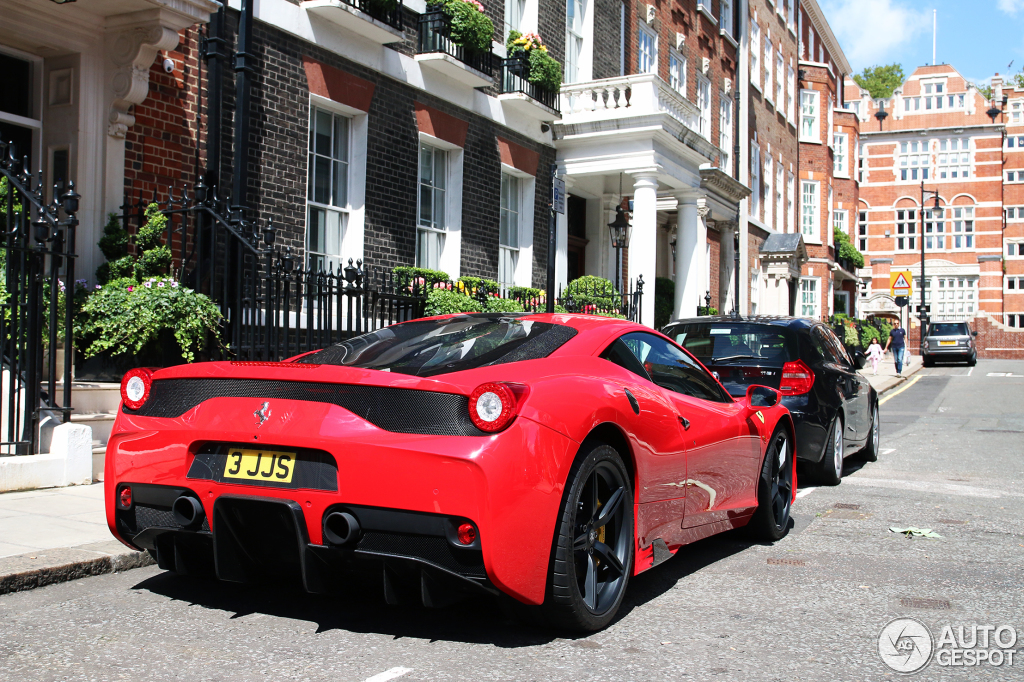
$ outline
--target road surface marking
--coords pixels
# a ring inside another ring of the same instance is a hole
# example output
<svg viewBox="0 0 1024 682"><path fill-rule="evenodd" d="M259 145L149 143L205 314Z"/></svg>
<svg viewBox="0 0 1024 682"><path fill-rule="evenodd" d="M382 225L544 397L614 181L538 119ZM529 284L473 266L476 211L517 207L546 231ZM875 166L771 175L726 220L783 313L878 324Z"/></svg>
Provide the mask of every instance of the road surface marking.
<svg viewBox="0 0 1024 682"><path fill-rule="evenodd" d="M879 401L879 405L883 404L893 397L901 393L909 388L921 378L921 375L917 375L902 387L894 392L887 395Z"/></svg>
<svg viewBox="0 0 1024 682"><path fill-rule="evenodd" d="M798 499L804 497L812 492L817 488L813 487L809 487L797 492L796 497Z"/></svg>
<svg viewBox="0 0 1024 682"><path fill-rule="evenodd" d="M967 376L970 377L973 371L974 367L971 367L968 372Z"/></svg>
<svg viewBox="0 0 1024 682"><path fill-rule="evenodd" d="M878 479L861 477L853 475L843 479L843 484L857 485L869 487L887 488L963 496L978 497L994 499L1008 496L1013 497L1022 497L1024 494L1020 493L958 484L926 481L916 481L889 479Z"/></svg>
<svg viewBox="0 0 1024 682"><path fill-rule="evenodd" d="M404 675L412 671L414 669L402 667L396 667L368 678L363 682L388 682Z"/></svg>
<svg viewBox="0 0 1024 682"><path fill-rule="evenodd" d="M882 455L887 455L891 453L896 451L896 449L894 448L887 448L885 449L881 449L879 454Z"/></svg>

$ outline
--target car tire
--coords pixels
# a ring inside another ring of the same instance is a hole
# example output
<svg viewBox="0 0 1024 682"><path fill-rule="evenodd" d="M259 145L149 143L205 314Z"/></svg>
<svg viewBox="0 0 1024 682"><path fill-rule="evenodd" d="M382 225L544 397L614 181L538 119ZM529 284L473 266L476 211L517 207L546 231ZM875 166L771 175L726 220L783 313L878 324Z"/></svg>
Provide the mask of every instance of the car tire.
<svg viewBox="0 0 1024 682"><path fill-rule="evenodd" d="M929 368L934 366L934 360L931 359L925 356L922 360L923 367Z"/></svg>
<svg viewBox="0 0 1024 682"><path fill-rule="evenodd" d="M794 470L792 438L785 426L781 424L776 427L769 443L758 480L757 495L758 506L747 527L748 535L757 542L774 542L785 536L789 529L794 479Z"/></svg>
<svg viewBox="0 0 1024 682"><path fill-rule="evenodd" d="M976 354L972 356L967 360L967 365L971 367L976 366L977 362L977 356Z"/></svg>
<svg viewBox="0 0 1024 682"><path fill-rule="evenodd" d="M820 484L832 486L837 485L841 482L844 451L843 426L842 414L837 414L828 433L828 437L824 455L816 468L815 477Z"/></svg>
<svg viewBox="0 0 1024 682"><path fill-rule="evenodd" d="M612 621L621 605L633 568L635 540L634 529L634 497L629 473L617 449L598 442L577 460L567 482L565 499L557 523L553 558L550 565L545 613L550 624L561 629L587 632L602 629Z"/></svg>
<svg viewBox="0 0 1024 682"><path fill-rule="evenodd" d="M878 407L877 403L872 406L871 415L871 425L868 440L865 446L859 454L859 458L864 461L871 462L877 461L880 444L880 420Z"/></svg>

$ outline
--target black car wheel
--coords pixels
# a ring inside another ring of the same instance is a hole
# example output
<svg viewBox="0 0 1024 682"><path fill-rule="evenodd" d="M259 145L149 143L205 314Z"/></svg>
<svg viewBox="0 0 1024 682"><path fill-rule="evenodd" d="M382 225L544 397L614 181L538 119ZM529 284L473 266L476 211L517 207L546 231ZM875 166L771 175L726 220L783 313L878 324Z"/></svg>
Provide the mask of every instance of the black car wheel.
<svg viewBox="0 0 1024 682"><path fill-rule="evenodd" d="M554 557L549 574L549 598L546 608L548 618L554 626L579 631L594 631L605 627L615 615L621 603L632 571L634 546L633 507L634 500L628 472L618 452L607 444L597 444L577 464L567 486L569 490L559 519Z"/></svg>
<svg viewBox="0 0 1024 682"><path fill-rule="evenodd" d="M977 357L976 353L970 357L967 361L967 365L972 367L977 365Z"/></svg>
<svg viewBox="0 0 1024 682"><path fill-rule="evenodd" d="M876 403L872 408L871 415L871 431L867 443L860 454L860 458L865 461L872 462L877 462L880 443L880 420L878 407Z"/></svg>
<svg viewBox="0 0 1024 682"><path fill-rule="evenodd" d="M749 533L755 539L761 541L777 541L788 533L793 490L793 470L792 451L789 434L783 425L779 425L773 434L767 449L758 483L758 507L748 526Z"/></svg>
<svg viewBox="0 0 1024 682"><path fill-rule="evenodd" d="M923 366L927 368L930 367L934 366L934 360L926 356L922 358L922 362Z"/></svg>
<svg viewBox="0 0 1024 682"><path fill-rule="evenodd" d="M830 429L824 455L817 467L816 478L823 485L837 485L841 482L844 456L843 421L841 415L837 414Z"/></svg>

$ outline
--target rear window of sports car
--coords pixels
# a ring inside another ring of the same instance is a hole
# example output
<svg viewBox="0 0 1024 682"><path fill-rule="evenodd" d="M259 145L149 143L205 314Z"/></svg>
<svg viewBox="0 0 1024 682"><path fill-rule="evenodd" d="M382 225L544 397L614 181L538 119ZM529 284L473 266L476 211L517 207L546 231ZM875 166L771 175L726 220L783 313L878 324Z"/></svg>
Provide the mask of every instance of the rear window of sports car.
<svg viewBox="0 0 1024 682"><path fill-rule="evenodd" d="M300 363L340 365L427 377L486 366L546 357L574 336L578 330L568 326L539 322L511 314L481 314L403 323L362 335L301 358Z"/></svg>

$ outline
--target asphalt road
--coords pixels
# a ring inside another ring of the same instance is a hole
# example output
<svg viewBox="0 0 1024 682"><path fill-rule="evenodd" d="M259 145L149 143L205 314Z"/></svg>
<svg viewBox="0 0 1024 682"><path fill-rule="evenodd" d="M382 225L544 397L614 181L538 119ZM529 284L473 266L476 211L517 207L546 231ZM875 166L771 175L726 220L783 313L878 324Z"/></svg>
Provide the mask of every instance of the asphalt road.
<svg viewBox="0 0 1024 682"><path fill-rule="evenodd" d="M916 617L938 638L944 626L1013 625L1023 638L1008 650L1020 650L1022 658L1010 666L941 667L934 658L915 679L1024 679L1024 361L980 361L973 371L961 366L924 369L882 405L882 457L864 466L848 460L845 481L836 488L802 488L791 533L775 545L751 545L733 533L684 548L677 557L633 580L619 619L605 631L577 639L506 620L494 604L484 599L436 611L386 608L376 586L360 586L345 598L313 597L281 589L257 588L181 578L153 567L82 580L0 597L0 680L368 680L544 680L874 680L900 677L884 665L878 653L879 632L895 617ZM910 539L889 531L891 526L932 528L941 539Z"/></svg>

